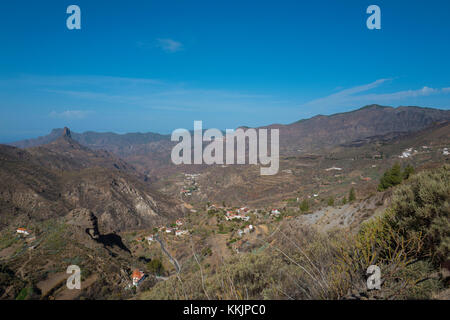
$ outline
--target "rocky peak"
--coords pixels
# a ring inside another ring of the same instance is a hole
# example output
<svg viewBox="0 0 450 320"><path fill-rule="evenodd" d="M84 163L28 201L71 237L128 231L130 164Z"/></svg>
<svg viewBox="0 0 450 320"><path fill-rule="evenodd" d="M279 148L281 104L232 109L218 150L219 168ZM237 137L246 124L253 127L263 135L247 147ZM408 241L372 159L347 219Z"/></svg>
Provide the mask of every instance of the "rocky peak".
<svg viewBox="0 0 450 320"><path fill-rule="evenodd" d="M65 137L71 138L71 132L69 128L68 127L64 127L62 136Z"/></svg>

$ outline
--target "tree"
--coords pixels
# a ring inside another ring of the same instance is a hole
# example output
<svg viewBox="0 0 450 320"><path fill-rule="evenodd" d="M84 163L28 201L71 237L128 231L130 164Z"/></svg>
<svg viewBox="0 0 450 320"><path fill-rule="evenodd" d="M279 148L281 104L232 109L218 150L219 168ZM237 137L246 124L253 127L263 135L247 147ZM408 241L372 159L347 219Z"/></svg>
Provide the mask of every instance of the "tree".
<svg viewBox="0 0 450 320"><path fill-rule="evenodd" d="M331 196L328 200L327 204L329 205L327 206L334 206L334 198L332 197Z"/></svg>
<svg viewBox="0 0 450 320"><path fill-rule="evenodd" d="M409 178L413 173L414 175L415 170L414 167L412 167L409 163L405 168L403 172L403 179L405 179L405 180Z"/></svg>
<svg viewBox="0 0 450 320"><path fill-rule="evenodd" d="M399 163L395 163L397 164L394 164L391 170L391 180L393 184L393 185L397 185L401 183L403 178L403 177L400 164Z"/></svg>
<svg viewBox="0 0 450 320"><path fill-rule="evenodd" d="M300 206L300 210L303 212L305 212L309 211L309 204L307 200L305 199L301 202Z"/></svg>
<svg viewBox="0 0 450 320"><path fill-rule="evenodd" d="M391 187L400 183L402 178L401 173L400 166L396 163L393 167L385 171L385 172L380 180L380 182L378 186L378 191L383 191Z"/></svg>
<svg viewBox="0 0 450 320"><path fill-rule="evenodd" d="M356 200L356 197L354 188L352 187L350 190L348 198L349 203L350 202L354 202L352 201Z"/></svg>
<svg viewBox="0 0 450 320"><path fill-rule="evenodd" d="M347 198L344 196L343 200L342 198L342 203L343 205L347 204Z"/></svg>
<svg viewBox="0 0 450 320"><path fill-rule="evenodd" d="M160 275L164 272L164 268L160 259L153 259L148 263L147 264L147 270L151 273L156 273L154 274Z"/></svg>
<svg viewBox="0 0 450 320"><path fill-rule="evenodd" d="M391 187L395 186L399 184L405 179L407 179L414 173L414 169L411 165L407 165L404 170L403 172L401 169L400 164L396 163L392 168L387 170L383 175L378 186L378 191L383 191Z"/></svg>

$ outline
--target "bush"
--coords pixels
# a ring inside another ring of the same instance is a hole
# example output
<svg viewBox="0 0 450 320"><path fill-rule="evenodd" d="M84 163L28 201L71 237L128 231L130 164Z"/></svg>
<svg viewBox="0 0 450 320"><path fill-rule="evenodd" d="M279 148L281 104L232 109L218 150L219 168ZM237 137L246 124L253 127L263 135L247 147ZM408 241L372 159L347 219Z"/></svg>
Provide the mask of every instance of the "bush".
<svg viewBox="0 0 450 320"><path fill-rule="evenodd" d="M147 264L147 268L148 272L160 275L164 272L164 268L162 263L160 259L153 259Z"/></svg>
<svg viewBox="0 0 450 320"><path fill-rule="evenodd" d="M179 278L174 277L158 283L139 297L147 299L342 299L357 296L365 298L388 299L427 299L443 288L443 281L439 277L436 263L449 259L449 231L450 165L442 168L413 175L405 183L394 190L391 208L382 216L372 219L362 225L357 233L339 230L323 234L296 221L281 223L280 227L270 240L262 240L258 249L223 259L221 264L200 271L196 264L185 264L184 271ZM381 268L381 290L368 290L366 271L371 264ZM305 199L302 203L305 211L308 203Z"/></svg>
<svg viewBox="0 0 450 320"><path fill-rule="evenodd" d="M424 246L421 250L422 255L430 256L434 263L441 263L450 259L449 253L450 247L450 166L446 165L439 169L419 173L410 178L407 184L401 186L394 192L392 206L393 213L390 217L389 222L393 229L406 238L414 237L421 234L424 238Z"/></svg>
<svg viewBox="0 0 450 320"><path fill-rule="evenodd" d="M411 175L415 173L415 170L409 163L405 168L403 172L403 179L408 179Z"/></svg>
<svg viewBox="0 0 450 320"><path fill-rule="evenodd" d="M330 197L327 202L328 206L334 206L334 198L332 197Z"/></svg>
<svg viewBox="0 0 450 320"><path fill-rule="evenodd" d="M350 190L348 198L348 201L351 202L355 201L356 199L355 191L353 187Z"/></svg>
<svg viewBox="0 0 450 320"><path fill-rule="evenodd" d="M309 204L307 200L305 198L301 203L299 208L301 208L299 209L303 212L308 212L309 210Z"/></svg>

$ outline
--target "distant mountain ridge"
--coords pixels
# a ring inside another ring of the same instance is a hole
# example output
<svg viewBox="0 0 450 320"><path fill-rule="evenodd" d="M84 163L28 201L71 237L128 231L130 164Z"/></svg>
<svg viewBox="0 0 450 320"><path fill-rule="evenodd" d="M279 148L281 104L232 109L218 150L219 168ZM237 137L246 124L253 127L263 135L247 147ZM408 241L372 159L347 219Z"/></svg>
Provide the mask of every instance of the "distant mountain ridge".
<svg viewBox="0 0 450 320"><path fill-rule="evenodd" d="M347 112L334 114L329 116L319 115L305 120L301 120L288 125L271 125L266 128L276 128L280 129L280 147L286 152L295 152L300 149L306 151L312 151L374 136L398 133L408 133L422 130L437 122L450 120L450 110L445 110L417 107L399 107L395 108L386 106L374 105L369 105L359 109Z"/></svg>
<svg viewBox="0 0 450 320"><path fill-rule="evenodd" d="M118 146L125 145L130 142L134 144L143 144L163 140L169 140L170 136L151 132L147 133L133 133L119 134L111 132L104 132L106 133L89 131L88 132L80 133L71 132L71 138L83 145L100 148L104 146L109 146L114 145ZM50 143L54 141L63 135L65 129L61 128L56 128L51 131L50 134L36 138L23 140L9 144L21 148L28 148Z"/></svg>
<svg viewBox="0 0 450 320"><path fill-rule="evenodd" d="M444 110L411 106L394 108L387 106L373 105L366 106L356 110L327 116L323 115L318 115L308 119L303 119L287 125L275 124L260 128L275 128L280 130L280 153L286 155L301 152L310 152L375 136L403 134L422 130L437 122L450 120L450 110ZM142 172L148 173L163 167L170 166L170 153L174 142L170 142L170 135L163 135L155 133L132 133L124 134L91 132L79 133L71 132L72 138L81 144L96 150L103 149L108 151L123 159L134 166ZM19 141L10 145L22 148L28 148L51 142L60 137L64 129L55 129L48 135L34 139Z"/></svg>

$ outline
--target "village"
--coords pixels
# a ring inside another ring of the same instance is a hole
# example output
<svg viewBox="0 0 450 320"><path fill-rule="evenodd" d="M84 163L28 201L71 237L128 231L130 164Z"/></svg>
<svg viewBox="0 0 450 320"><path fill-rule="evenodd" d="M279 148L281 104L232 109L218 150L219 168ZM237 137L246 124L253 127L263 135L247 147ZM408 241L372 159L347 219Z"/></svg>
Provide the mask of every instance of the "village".
<svg viewBox="0 0 450 320"><path fill-rule="evenodd" d="M198 184L196 180L200 175L201 174L191 174L185 173L184 176L184 185L180 193L185 196L192 196L192 192L193 193L200 190L198 186Z"/></svg>
<svg viewBox="0 0 450 320"><path fill-rule="evenodd" d="M208 216L215 215L217 222L218 234L230 234L231 238L227 243L230 247L231 252L240 253L239 246L244 243L243 238L256 231L256 225L250 222L250 219L256 223L267 223L259 219L263 217L273 219L278 219L282 214L279 209L271 209L267 210L257 209L250 209L246 206L240 207L226 207L216 204L207 205L203 212ZM181 240L187 236L195 236L196 232L193 219L189 219L189 228L187 228L186 218L174 220L176 221L165 225L161 225L153 229L153 233L144 235L141 233L135 237L139 244L143 240L155 253L160 251L155 249L160 247L161 251L175 267L175 271L179 272L179 263L173 254L169 253L170 247L175 244L177 239ZM139 287L148 275L141 269L137 268L132 270L131 281L127 288L135 287ZM221 227L223 223L230 223L226 232ZM198 217L197 210L193 210L191 214ZM232 235L241 239L240 241ZM155 243L159 246L153 247ZM210 228L215 228L211 224ZM179 243L185 243L184 240Z"/></svg>
<svg viewBox="0 0 450 320"><path fill-rule="evenodd" d="M351 168L343 161L331 161L318 169L326 179L322 179L320 184L314 184L312 188L297 192L291 197L286 197L273 203L273 206L258 206L244 201L241 206L218 204L217 199L207 197L200 192L204 186L201 173L180 173L178 183L173 185L175 189L181 187L180 195L188 210L183 217L156 226L151 230L141 230L129 233L135 235L125 242L130 249L136 263L130 263L121 277L125 284L124 289L134 290L145 286L146 279L154 279L164 281L179 273L191 255L185 255L191 251L190 244L197 243L201 248L200 253L207 252L210 257L223 257L242 254L262 247L258 240L258 236L271 234L267 230L273 230L279 222L303 215L306 220L318 221L313 212L325 212L333 210L334 205L337 209L346 204L347 198L344 193L344 203L335 192L331 198L328 189L331 182L341 184L345 181L346 193L353 187L377 183L377 171L384 171L377 161L383 158L382 154L374 153L365 164L365 168L350 176ZM394 157L401 160L410 160L434 152L440 156L449 157L448 147L437 147L425 145L417 147L406 147L396 150ZM27 243L27 250L32 250L39 244L32 230L21 226L14 231ZM164 271L160 273L146 267L147 261L160 261ZM296 169L282 169L282 174L294 176ZM205 265L213 263L208 259ZM354 162L353 158L345 161ZM145 260L139 261L144 256Z"/></svg>

